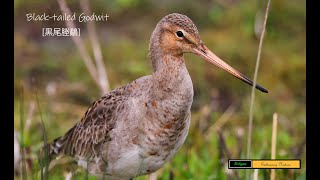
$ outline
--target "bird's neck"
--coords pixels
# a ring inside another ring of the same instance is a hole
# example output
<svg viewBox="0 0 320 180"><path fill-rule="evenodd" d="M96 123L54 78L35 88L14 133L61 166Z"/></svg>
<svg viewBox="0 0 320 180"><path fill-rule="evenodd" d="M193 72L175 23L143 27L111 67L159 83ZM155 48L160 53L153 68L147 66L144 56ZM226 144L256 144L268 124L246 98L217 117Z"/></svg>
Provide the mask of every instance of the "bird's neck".
<svg viewBox="0 0 320 180"><path fill-rule="evenodd" d="M150 97L161 98L161 99L176 98L183 97L187 101L192 100L193 96L193 88L191 79L186 67L182 52L171 51L167 49L163 49L160 43L161 41L162 33L158 26L157 26L153 32L150 40L149 51L149 56L152 62L153 69L152 82L152 87L150 93ZM156 92L158 94L152 94Z"/></svg>
<svg viewBox="0 0 320 180"><path fill-rule="evenodd" d="M179 100L192 101L193 97L193 88L192 81L186 67L183 56L179 57L173 56L169 54L161 56L157 60L157 69L153 73L152 78L153 84L152 88L151 93L158 93L150 96L162 99L168 99Z"/></svg>

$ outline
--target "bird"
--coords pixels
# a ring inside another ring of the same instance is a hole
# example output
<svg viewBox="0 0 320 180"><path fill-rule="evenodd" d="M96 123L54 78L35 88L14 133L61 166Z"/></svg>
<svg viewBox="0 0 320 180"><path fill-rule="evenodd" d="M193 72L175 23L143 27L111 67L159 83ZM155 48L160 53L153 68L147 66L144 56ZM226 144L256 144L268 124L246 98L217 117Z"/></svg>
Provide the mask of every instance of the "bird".
<svg viewBox="0 0 320 180"><path fill-rule="evenodd" d="M223 61L205 46L193 21L185 15L177 13L172 13L163 17L157 24L151 35L148 55L152 65L153 71L151 75L141 77L128 84L111 91L92 103L78 123L77 123L62 136L54 140L48 147L49 160L58 159L67 156L77 161L78 165L87 169L90 174L109 179L131 179L138 176L154 173L162 167L175 155L186 139L190 125L191 115L191 110L194 94L192 81L185 64L184 53L192 53L215 65L253 87L253 81ZM255 88L263 92L268 93L266 89L256 83Z"/></svg>

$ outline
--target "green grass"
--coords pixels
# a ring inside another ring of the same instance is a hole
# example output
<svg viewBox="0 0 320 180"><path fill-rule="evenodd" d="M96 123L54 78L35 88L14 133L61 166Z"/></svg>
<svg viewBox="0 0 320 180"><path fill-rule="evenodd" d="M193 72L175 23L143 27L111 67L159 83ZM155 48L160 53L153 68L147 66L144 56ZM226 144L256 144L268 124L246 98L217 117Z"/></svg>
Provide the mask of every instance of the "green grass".
<svg viewBox="0 0 320 180"><path fill-rule="evenodd" d="M23 87L20 87L20 134L21 132L20 139L20 145L21 163L21 178L24 180L27 178L26 160L25 153L25 148L24 127L24 93Z"/></svg>

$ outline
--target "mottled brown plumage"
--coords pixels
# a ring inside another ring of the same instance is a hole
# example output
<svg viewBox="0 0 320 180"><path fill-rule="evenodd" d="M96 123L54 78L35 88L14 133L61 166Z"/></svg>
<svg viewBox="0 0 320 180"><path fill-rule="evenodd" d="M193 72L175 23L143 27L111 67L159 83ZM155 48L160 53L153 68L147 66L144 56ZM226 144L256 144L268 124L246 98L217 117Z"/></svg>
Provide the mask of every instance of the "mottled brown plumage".
<svg viewBox="0 0 320 180"><path fill-rule="evenodd" d="M203 43L193 22L185 15L174 13L166 16L158 23L150 38L149 54L153 67L153 74L142 77L125 86L112 91L94 102L80 121L63 136L55 140L50 146L50 157L53 158L67 155L75 158L79 164L87 168L90 173L100 176L106 175L110 179L127 179L154 172L160 168L171 159L186 139L190 123L190 111L193 99L193 87L192 82L184 62L183 53L194 53L223 69L245 82L252 85L252 81L225 63L211 52ZM268 92L257 84L256 89Z"/></svg>

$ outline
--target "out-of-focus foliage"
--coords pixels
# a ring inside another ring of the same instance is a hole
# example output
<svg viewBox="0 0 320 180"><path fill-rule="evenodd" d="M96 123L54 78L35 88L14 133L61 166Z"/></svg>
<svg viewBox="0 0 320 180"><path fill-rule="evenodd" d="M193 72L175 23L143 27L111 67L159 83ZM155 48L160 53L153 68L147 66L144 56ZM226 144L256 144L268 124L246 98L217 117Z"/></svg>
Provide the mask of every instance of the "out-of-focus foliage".
<svg viewBox="0 0 320 180"><path fill-rule="evenodd" d="M188 15L197 26L202 39L213 52L244 74L252 79L254 70L259 40L259 32L256 28L264 15L266 2L262 1L219 0L213 1L173 1L121 0L91 0L92 11L97 14L106 13L110 16L107 22L95 22L110 83L112 89L122 86L139 77L153 73L147 54L150 36L157 22L168 13L177 12ZM30 129L24 135L25 145L29 153L33 169L39 166L36 154L42 144L41 135L40 111L41 111L49 142L62 135L80 119L90 104L100 96L98 88L89 75L79 53L70 37L41 37L41 29L45 27L65 27L64 22L27 22L25 13L48 14L61 14L56 1L50 0L14 0L15 19L14 52L15 117L14 122L16 130L20 131L20 103L19 89L24 86L24 117L27 117L30 103L36 101L36 93L41 105L32 113ZM254 111L253 136L251 157L269 159L271 154L272 114L276 111L279 115L277 146L277 158L282 159L302 158L302 168L294 170L276 170L276 179L305 179L305 160L306 90L305 86L306 78L305 1L297 0L282 0L280 1L271 1L271 5L261 57L258 79L258 83L269 90L268 94L256 92ZM251 87L199 58L188 53L185 57L187 66L193 81L195 94L192 109L192 122L188 138L175 157L158 172L158 179L167 179L172 176L177 179L225 179L236 176L221 163L228 158L220 153L223 149L218 139L218 133L211 128L222 122L220 118L230 106L235 106L235 110L228 120L222 124L221 130L227 147L232 158L246 158L246 140ZM65 169L73 169L66 165L54 169L49 175L54 179L62 179ZM89 48L90 43L87 37L85 23L77 23L81 30L81 36ZM73 12L81 13L78 1L72 0L67 2ZM259 177L266 179L270 176L270 170L259 170ZM245 170L238 170L238 176L244 178ZM81 178L85 172L80 170L76 176ZM32 176L32 169L27 173ZM89 179L96 179L90 175ZM145 176L137 179L146 179Z"/></svg>

